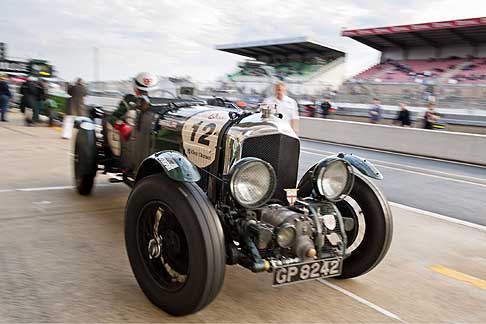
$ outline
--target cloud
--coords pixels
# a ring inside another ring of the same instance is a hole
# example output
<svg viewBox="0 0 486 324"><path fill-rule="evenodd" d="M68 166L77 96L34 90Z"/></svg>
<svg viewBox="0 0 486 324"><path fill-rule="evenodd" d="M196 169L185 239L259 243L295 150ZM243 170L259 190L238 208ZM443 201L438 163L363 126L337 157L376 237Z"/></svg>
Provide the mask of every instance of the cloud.
<svg viewBox="0 0 486 324"><path fill-rule="evenodd" d="M190 75L199 80L212 80L231 72L241 57L216 51L213 46L219 44L284 37L308 36L329 46L344 50L348 55L348 72L353 74L363 70L378 60L378 52L354 41L340 36L342 27L352 28L371 27L478 16L477 9L481 7L481 1L468 1L432 0L425 2L421 0L401 1L355 0L343 1L300 0L233 1L211 0L202 1L192 0L167 1L115 0L107 1L97 0L4 0L0 3L2 40L9 44L9 52L12 56L46 58L55 65L61 77L71 80L79 76L88 79L94 79L94 47L98 48L102 79L123 79L145 69L163 75Z"/></svg>

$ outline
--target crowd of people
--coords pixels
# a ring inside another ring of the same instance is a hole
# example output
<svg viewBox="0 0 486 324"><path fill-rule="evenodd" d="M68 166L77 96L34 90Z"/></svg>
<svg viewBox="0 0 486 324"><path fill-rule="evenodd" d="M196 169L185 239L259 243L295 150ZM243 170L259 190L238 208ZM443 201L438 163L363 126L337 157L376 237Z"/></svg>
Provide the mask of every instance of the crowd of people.
<svg viewBox="0 0 486 324"><path fill-rule="evenodd" d="M20 100L18 104L21 111L24 115L26 125L33 126L40 121L40 114L49 114L50 105L48 100L49 96L49 83L44 79L32 75L27 77L23 83L19 86L18 91L20 95ZM76 116L81 116L86 115L84 104L84 98L87 94L87 89L82 79L78 78L73 84L65 83L65 90L69 96L66 106L62 111L65 117ZM14 96L9 85L9 79L7 75L0 75L0 118L2 122L8 122L7 116L9 104Z"/></svg>
<svg viewBox="0 0 486 324"><path fill-rule="evenodd" d="M43 109L46 100L48 96L48 88L47 84L43 79L39 79L33 76L29 76L25 82L21 86L19 91L22 96L21 98L20 107L21 110L26 116L25 120L27 125L32 126L39 121L39 116Z"/></svg>
<svg viewBox="0 0 486 324"><path fill-rule="evenodd" d="M331 97L327 95L320 104L315 103L311 103L304 105L304 110L303 114L307 117L328 118L332 118L332 117L337 109L331 102ZM440 116L435 109L435 105L433 102L429 102L426 111L422 117L423 123L416 126L426 129L439 129L444 128L440 120ZM396 115L393 119L392 124L404 127L412 127L413 122L411 113L403 102L398 104L399 109ZM368 110L368 119L370 123L375 124L383 123L384 117L384 112L379 99L375 97L372 102Z"/></svg>
<svg viewBox="0 0 486 324"><path fill-rule="evenodd" d="M429 102L427 106L427 109L423 116L423 120L422 129L439 129L444 127L440 122L440 116L437 112L435 108L435 103ZM393 125L398 125L404 127L411 127L412 125L411 113L407 108L404 103L399 103L399 109L396 116L393 120ZM383 110L380 104L380 100L378 98L374 98L371 106L368 111L369 119L370 123L377 124L383 119Z"/></svg>
<svg viewBox="0 0 486 324"><path fill-rule="evenodd" d="M46 81L30 75L25 82L20 86L19 91L21 95L20 108L25 115L26 124L32 126L39 121L39 115L42 110L48 96L48 86ZM74 116L82 116L86 115L84 103L84 98L87 94L87 89L82 79L78 78L73 84L66 84L66 91L70 97L65 108L64 114L63 137L70 138ZM294 129L298 129L297 121L294 115L295 108L290 109L284 108L292 106L291 102L295 102L285 94L285 83L279 82L275 88L275 96L266 99L264 103L275 103L283 109L289 111L285 111L284 115L290 115L291 123ZM305 107L306 115L310 117L330 118L336 109L331 102L331 97L327 96L318 104L310 104ZM12 95L5 77L0 75L0 105L1 121L6 122L7 116L8 104L12 97ZM430 102L423 117L422 129L433 129L440 128L440 115L436 112L434 103ZM373 124L380 124L384 118L384 113L379 99L375 97L368 111L369 122ZM393 121L393 124L405 127L412 127L412 122L411 113L403 103L399 103L399 109L396 116ZM292 115L288 112L292 109Z"/></svg>

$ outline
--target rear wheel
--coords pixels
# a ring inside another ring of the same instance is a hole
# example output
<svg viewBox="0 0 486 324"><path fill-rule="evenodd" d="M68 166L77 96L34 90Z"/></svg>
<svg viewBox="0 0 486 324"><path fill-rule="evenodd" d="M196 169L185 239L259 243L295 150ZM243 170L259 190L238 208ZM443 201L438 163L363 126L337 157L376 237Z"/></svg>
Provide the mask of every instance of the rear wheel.
<svg viewBox="0 0 486 324"><path fill-rule="evenodd" d="M74 153L74 172L76 189L80 195L89 195L92 190L97 169L96 156L96 143L94 137L94 130L93 134L83 129L81 129L77 132Z"/></svg>
<svg viewBox="0 0 486 324"><path fill-rule="evenodd" d="M159 174L145 177L137 183L128 200L125 218L125 237L127 252L136 280L147 297L158 307L170 314L178 316L194 313L208 305L218 294L224 280L225 260L224 236L216 211L202 191L194 184L173 181L164 175Z"/></svg>

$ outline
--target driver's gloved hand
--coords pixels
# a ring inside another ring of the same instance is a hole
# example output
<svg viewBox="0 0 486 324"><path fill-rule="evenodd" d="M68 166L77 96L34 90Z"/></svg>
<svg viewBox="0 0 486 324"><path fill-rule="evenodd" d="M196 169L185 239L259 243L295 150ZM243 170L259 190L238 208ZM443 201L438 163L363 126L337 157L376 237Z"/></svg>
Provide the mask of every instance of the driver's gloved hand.
<svg viewBox="0 0 486 324"><path fill-rule="evenodd" d="M124 123L116 123L114 126L114 128L118 130L123 140L128 141L130 137L130 135L133 129L128 124Z"/></svg>

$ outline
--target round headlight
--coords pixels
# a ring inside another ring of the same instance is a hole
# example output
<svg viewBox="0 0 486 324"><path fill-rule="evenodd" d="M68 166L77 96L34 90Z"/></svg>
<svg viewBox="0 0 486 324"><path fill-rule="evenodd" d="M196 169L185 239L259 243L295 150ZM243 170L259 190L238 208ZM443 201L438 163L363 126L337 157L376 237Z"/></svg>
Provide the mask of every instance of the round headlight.
<svg viewBox="0 0 486 324"><path fill-rule="evenodd" d="M276 187L276 176L273 167L268 163L260 159L248 157L240 160L230 169L230 191L235 200L242 206L248 208L254 208L262 206L264 204L272 197Z"/></svg>
<svg viewBox="0 0 486 324"><path fill-rule="evenodd" d="M292 245L295 240L296 236L296 230L294 226L290 225L286 226L285 225L276 229L276 241L279 246L284 248L288 248Z"/></svg>
<svg viewBox="0 0 486 324"><path fill-rule="evenodd" d="M314 171L314 186L319 195L323 196L332 201L342 200L351 190L354 182L354 174L350 165L344 160L337 158L330 158L321 161Z"/></svg>

